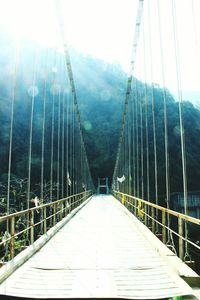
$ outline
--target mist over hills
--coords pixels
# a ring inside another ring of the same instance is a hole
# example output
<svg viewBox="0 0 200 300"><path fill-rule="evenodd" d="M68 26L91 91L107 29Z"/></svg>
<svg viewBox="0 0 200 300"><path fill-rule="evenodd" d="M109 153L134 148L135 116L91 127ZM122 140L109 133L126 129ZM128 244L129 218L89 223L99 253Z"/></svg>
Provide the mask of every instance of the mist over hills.
<svg viewBox="0 0 200 300"><path fill-rule="evenodd" d="M184 101L190 101L195 107L196 108L200 110L200 91L184 90L182 92L182 96ZM174 95L175 99L178 99L177 91L172 91L173 95Z"/></svg>

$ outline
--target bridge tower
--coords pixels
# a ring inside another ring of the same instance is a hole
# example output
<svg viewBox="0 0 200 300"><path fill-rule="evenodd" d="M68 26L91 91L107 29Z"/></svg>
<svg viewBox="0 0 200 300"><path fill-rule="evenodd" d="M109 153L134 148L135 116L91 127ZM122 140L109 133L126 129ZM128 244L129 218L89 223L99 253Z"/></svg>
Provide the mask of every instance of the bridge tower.
<svg viewBox="0 0 200 300"><path fill-rule="evenodd" d="M108 178L108 177L105 178L98 178L98 181L97 194L100 194L100 190L101 188L105 188L106 190L106 194L109 194Z"/></svg>

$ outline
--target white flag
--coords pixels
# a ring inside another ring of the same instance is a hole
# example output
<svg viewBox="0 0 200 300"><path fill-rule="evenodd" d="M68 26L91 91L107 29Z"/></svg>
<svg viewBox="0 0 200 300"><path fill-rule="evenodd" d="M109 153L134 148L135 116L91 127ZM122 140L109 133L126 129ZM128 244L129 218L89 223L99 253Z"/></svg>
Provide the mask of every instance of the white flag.
<svg viewBox="0 0 200 300"><path fill-rule="evenodd" d="M117 177L117 182L118 180L121 184L124 180L125 182L125 177L124 174L121 178Z"/></svg>
<svg viewBox="0 0 200 300"><path fill-rule="evenodd" d="M69 172L67 172L67 182L70 187L71 185L71 181L69 176Z"/></svg>
<svg viewBox="0 0 200 300"><path fill-rule="evenodd" d="M31 199L31 202L35 204L35 207L38 207L40 204L39 199L36 195L36 197Z"/></svg>

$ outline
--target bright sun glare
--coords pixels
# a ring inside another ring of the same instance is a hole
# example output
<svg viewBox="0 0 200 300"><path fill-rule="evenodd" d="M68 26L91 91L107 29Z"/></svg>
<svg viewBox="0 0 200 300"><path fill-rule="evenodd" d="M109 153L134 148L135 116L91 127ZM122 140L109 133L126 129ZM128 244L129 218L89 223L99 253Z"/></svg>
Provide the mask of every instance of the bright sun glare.
<svg viewBox="0 0 200 300"><path fill-rule="evenodd" d="M138 0L63 0L62 5L68 44L80 52L87 53L104 60L108 62L116 62L120 64L124 70L128 71L129 69L137 8ZM28 37L41 43L52 47L58 44L60 40L58 26L56 21L55 4L55 0L0 0L0 29L12 32L19 38ZM200 21L197 17L200 10L200 1L195 1L195 15L191 8L190 0L176 0L177 23L178 27L182 83L183 89L188 90L199 90L199 72L200 60L197 56L200 38ZM171 1L165 0L161 0L161 21L165 62L166 84L171 90L176 90L175 63L171 63L174 59L174 51L170 9ZM153 35L158 30L156 1L152 0L150 3L151 26L154 31L152 34L153 45L152 43L154 70L154 81L162 84L161 80L160 53L160 47L158 37ZM150 62L149 51L149 46L148 26L147 21L144 21L144 26L141 30L141 41L144 27L144 36L146 41L146 56L147 62ZM144 1L144 20L147 20L148 10L148 1ZM150 64L146 63L146 70L147 74L146 79L149 80ZM144 80L144 74L136 69L136 76ZM138 57L138 64L144 68L142 61Z"/></svg>

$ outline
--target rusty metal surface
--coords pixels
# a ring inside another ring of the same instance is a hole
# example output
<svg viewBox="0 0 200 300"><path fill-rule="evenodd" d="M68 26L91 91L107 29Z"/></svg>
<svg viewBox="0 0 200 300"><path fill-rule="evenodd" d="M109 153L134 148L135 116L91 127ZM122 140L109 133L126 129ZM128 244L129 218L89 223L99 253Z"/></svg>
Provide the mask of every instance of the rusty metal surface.
<svg viewBox="0 0 200 300"><path fill-rule="evenodd" d="M0 287L0 294L23 297L40 298L71 298L73 297L96 298L100 297L105 298L111 297L115 298L119 297L135 299L161 299L183 295L189 295L193 293L191 288L170 268L156 247L151 244L138 227L138 220L133 216L128 215L125 208L112 196L94 196L91 201L74 216L67 225L62 228L43 248L32 257L21 267L12 274Z"/></svg>

